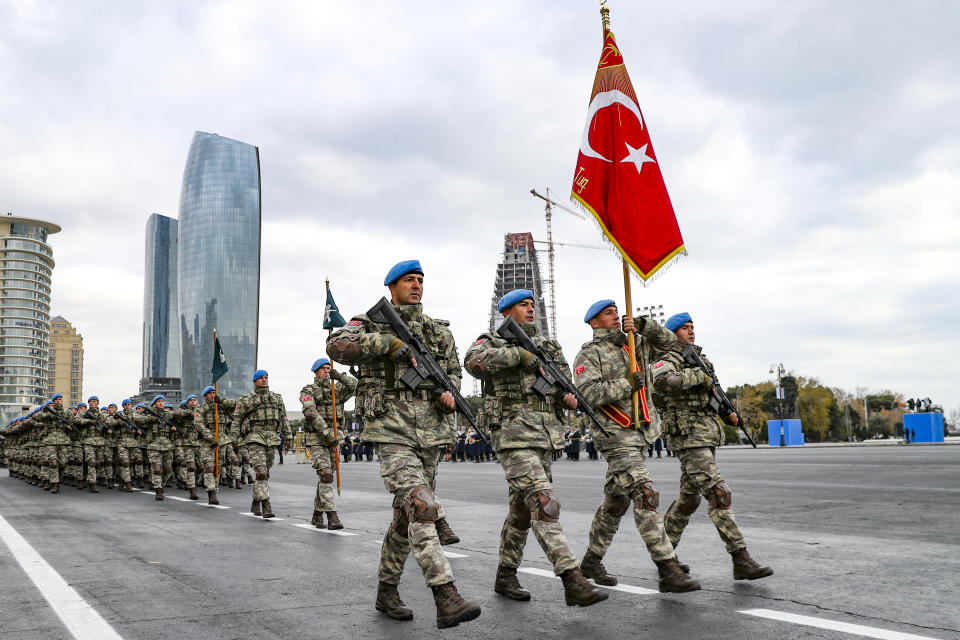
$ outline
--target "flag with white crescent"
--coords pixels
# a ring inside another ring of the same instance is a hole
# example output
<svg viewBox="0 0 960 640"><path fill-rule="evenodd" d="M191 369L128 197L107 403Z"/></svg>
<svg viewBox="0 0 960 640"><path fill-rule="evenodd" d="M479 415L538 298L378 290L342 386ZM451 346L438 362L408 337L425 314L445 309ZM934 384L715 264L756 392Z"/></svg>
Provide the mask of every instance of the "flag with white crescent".
<svg viewBox="0 0 960 640"><path fill-rule="evenodd" d="M666 265L687 254L676 218L637 98L612 31L605 27L603 48L591 96L571 193L572 200L586 209L594 216L608 240L620 253L635 272L645 281Z"/></svg>

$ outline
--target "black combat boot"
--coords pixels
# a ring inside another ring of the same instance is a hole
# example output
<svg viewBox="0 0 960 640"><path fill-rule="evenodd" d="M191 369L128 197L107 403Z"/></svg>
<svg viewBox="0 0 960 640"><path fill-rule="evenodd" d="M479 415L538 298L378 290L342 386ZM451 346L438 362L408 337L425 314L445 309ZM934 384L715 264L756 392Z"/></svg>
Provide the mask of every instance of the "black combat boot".
<svg viewBox="0 0 960 640"><path fill-rule="evenodd" d="M436 521L435 524L439 540L442 546L460 543L460 539L453 531L444 517Z"/></svg>
<svg viewBox="0 0 960 640"><path fill-rule="evenodd" d="M495 593L502 595L510 599L520 601L526 601L530 600L531 596L529 592L523 589L517 577L517 568L507 566L502 564L498 566L494 589Z"/></svg>
<svg viewBox="0 0 960 640"><path fill-rule="evenodd" d="M198 495L197 488L192 486L189 490L189 499L192 500L198 500Z"/></svg>
<svg viewBox="0 0 960 640"><path fill-rule="evenodd" d="M238 490L242 488L240 479L234 479L233 482L233 487Z"/></svg>
<svg viewBox="0 0 960 640"><path fill-rule="evenodd" d="M262 518L271 518L275 517L275 515L270 504L269 499L265 499L260 501L261 506L262 510Z"/></svg>
<svg viewBox="0 0 960 640"><path fill-rule="evenodd" d="M574 568L566 571L560 576L563 582L566 606L578 606L585 607L607 599L610 595L590 584L583 576L582 571L578 568Z"/></svg>
<svg viewBox="0 0 960 640"><path fill-rule="evenodd" d="M94 493L99 493L99 491L97 488L96 483L93 482L89 483L88 488L89 492Z"/></svg>
<svg viewBox="0 0 960 640"><path fill-rule="evenodd" d="M478 604L464 600L455 587L453 581L444 584L432 587L437 611L437 627L441 629L457 626L462 622L473 620L480 615L481 609Z"/></svg>
<svg viewBox="0 0 960 640"><path fill-rule="evenodd" d="M155 499L158 500L164 500L164 487L160 487L155 490Z"/></svg>
<svg viewBox="0 0 960 640"><path fill-rule="evenodd" d="M684 572L676 558L669 559L657 562L659 578L659 591L681 593L691 591L699 590L701 587L700 583L689 576Z"/></svg>
<svg viewBox="0 0 960 640"><path fill-rule="evenodd" d="M399 595L397 586L380 581L378 585L378 589L376 598L375 609L396 620L409 620L413 619L413 614L412 610L405 606Z"/></svg>
<svg viewBox="0 0 960 640"><path fill-rule="evenodd" d="M261 505L261 501L254 499L252 502L251 511L252 515L258 516L262 516Z"/></svg>
<svg viewBox="0 0 960 640"><path fill-rule="evenodd" d="M50 490L51 494L56 494L60 492L60 484L55 482L51 484L51 488Z"/></svg>
<svg viewBox="0 0 960 640"><path fill-rule="evenodd" d="M44 478L42 481L41 486L43 489L49 491L50 489L50 484L48 479Z"/></svg>
<svg viewBox="0 0 960 640"><path fill-rule="evenodd" d="M679 568L685 573L689 574L690 572L690 568L688 564L679 561L679 559L677 556L678 564Z"/></svg>
<svg viewBox="0 0 960 640"><path fill-rule="evenodd" d="M215 505L219 505L218 497L216 490L208 490L208 504Z"/></svg>
<svg viewBox="0 0 960 640"><path fill-rule="evenodd" d="M313 515L311 522L312 525L319 529L326 529L326 526L323 519L323 512L315 509Z"/></svg>
<svg viewBox="0 0 960 640"><path fill-rule="evenodd" d="M580 568L582 573L585 578L593 580L595 584L606 586L614 586L618 584L617 578L609 575L603 565L601 556L588 549L585 554L581 562Z"/></svg>
<svg viewBox="0 0 960 640"><path fill-rule="evenodd" d="M733 568L734 580L753 580L766 577L773 574L773 569L769 567L760 565L753 560L745 548L732 552Z"/></svg>
<svg viewBox="0 0 960 640"><path fill-rule="evenodd" d="M336 511L327 511L326 514L328 523L327 528L330 530L336 530L343 529L344 527L339 519Z"/></svg>

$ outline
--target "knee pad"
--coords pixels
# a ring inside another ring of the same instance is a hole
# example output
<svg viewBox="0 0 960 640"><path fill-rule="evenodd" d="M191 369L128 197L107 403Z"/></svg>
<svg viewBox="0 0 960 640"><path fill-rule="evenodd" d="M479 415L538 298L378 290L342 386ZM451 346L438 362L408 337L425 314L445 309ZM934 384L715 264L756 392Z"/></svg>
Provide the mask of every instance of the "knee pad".
<svg viewBox="0 0 960 640"><path fill-rule="evenodd" d="M529 529L531 520L531 514L529 509L521 502L514 502L509 505L507 523L511 526L521 530L525 530Z"/></svg>
<svg viewBox="0 0 960 640"><path fill-rule="evenodd" d="M610 515L618 518L623 516L629 508L631 500L626 496L621 496L605 495L601 508Z"/></svg>
<svg viewBox="0 0 960 640"><path fill-rule="evenodd" d="M393 508L393 522L391 523L391 527L396 534L403 538L408 538L408 528L409 522L406 511L403 509Z"/></svg>
<svg viewBox="0 0 960 640"><path fill-rule="evenodd" d="M52 469L58 469L60 466L56 458L50 458L48 461L48 467Z"/></svg>
<svg viewBox="0 0 960 640"><path fill-rule="evenodd" d="M163 470L161 466L159 465L154 465L151 467L151 471L155 474L161 474Z"/></svg>
<svg viewBox="0 0 960 640"><path fill-rule="evenodd" d="M204 469L202 470L206 473L214 473L215 471L215 464L212 462L208 462L204 464Z"/></svg>
<svg viewBox="0 0 960 640"><path fill-rule="evenodd" d="M406 505L407 517L411 522L432 523L438 519L438 507L433 494L427 486L421 486L414 489L408 497Z"/></svg>
<svg viewBox="0 0 960 640"><path fill-rule="evenodd" d="M537 520L543 522L555 523L559 522L559 515L561 506L557 497L552 489L535 492L528 500L528 505L531 515L531 520Z"/></svg>
<svg viewBox="0 0 960 640"><path fill-rule="evenodd" d="M264 466L258 466L254 469L256 477L256 480L261 481L265 481L269 478L269 474Z"/></svg>
<svg viewBox="0 0 960 640"><path fill-rule="evenodd" d="M319 478L321 483L326 484L331 484L334 479L334 474L332 470L328 469L321 469L319 472Z"/></svg>
<svg viewBox="0 0 960 640"><path fill-rule="evenodd" d="M730 509L732 502L732 492L725 482L722 481L710 488L710 504L713 508L724 509Z"/></svg>
<svg viewBox="0 0 960 640"><path fill-rule="evenodd" d="M698 494L681 493L676 502L676 510L681 514L687 516L692 515L700 505L701 501L701 496Z"/></svg>
<svg viewBox="0 0 960 640"><path fill-rule="evenodd" d="M186 467L188 472L195 472L196 468L195 462L191 461L186 463Z"/></svg>
<svg viewBox="0 0 960 640"><path fill-rule="evenodd" d="M654 511L658 508L659 502L659 493L655 485L651 482L644 482L635 488L631 495L637 507L643 509Z"/></svg>

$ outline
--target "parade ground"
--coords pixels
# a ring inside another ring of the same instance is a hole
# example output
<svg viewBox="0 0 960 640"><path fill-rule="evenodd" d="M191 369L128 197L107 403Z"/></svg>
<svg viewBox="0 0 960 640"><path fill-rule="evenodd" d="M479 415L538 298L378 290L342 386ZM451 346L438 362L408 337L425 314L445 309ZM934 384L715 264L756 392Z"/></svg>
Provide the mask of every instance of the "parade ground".
<svg viewBox="0 0 960 640"><path fill-rule="evenodd" d="M620 581L606 601L584 609L564 606L562 587L531 534L519 578L533 598L524 604L493 594L499 535L506 510L506 484L497 462L441 464L437 492L462 543L446 547L461 595L482 605L482 616L451 630L436 630L434 602L411 556L399 592L416 617L410 623L391 620L373 610L380 545L391 516L391 497L383 488L376 461L342 464L344 490L337 506L346 529L330 533L310 526L315 473L289 455L271 471L271 502L278 517L269 521L249 515L251 488L220 488L220 507L186 500L186 492L168 488L166 501L156 502L152 491L87 493L70 487L55 496L0 473L0 637L5 640L90 639L380 638L445 637L486 638L884 638L960 638L960 446L906 446L769 449L727 448L718 453L719 468L733 490L733 508L754 559L775 569L774 576L753 582L732 580L731 561L701 504L676 551L704 588L688 594L657 593L657 573L628 512L603 563ZM605 463L580 459L556 462L553 481L562 506L560 519L575 554L582 558L592 517L601 500ZM679 463L666 457L646 462L661 493L661 515L678 491Z"/></svg>

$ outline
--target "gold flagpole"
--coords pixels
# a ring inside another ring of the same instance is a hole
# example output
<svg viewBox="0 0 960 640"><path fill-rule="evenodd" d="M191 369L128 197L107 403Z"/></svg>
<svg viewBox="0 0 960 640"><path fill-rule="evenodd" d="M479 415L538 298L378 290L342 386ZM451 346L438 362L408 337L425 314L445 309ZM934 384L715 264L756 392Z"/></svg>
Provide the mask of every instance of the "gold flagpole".
<svg viewBox="0 0 960 640"><path fill-rule="evenodd" d="M217 391L217 381L214 381L214 385L215 399L214 403L215 423L215 481L218 486L220 482L219 448L219 431L218 406L216 401ZM215 350L215 357L216 355L217 332L214 327L213 333Z"/></svg>
<svg viewBox="0 0 960 640"><path fill-rule="evenodd" d="M626 313L632 318L632 299L629 267L625 258L622 258L626 309ZM636 347L635 336L633 331L627 333L630 368L631 373L637 370ZM632 393L632 400L633 418L634 424L639 426L640 422L639 397L639 392Z"/></svg>
<svg viewBox="0 0 960 640"><path fill-rule="evenodd" d="M331 359L331 373L330 377L331 389L331 394L333 409L332 413L333 417L333 423L334 435L337 440L335 456L336 485L338 497L341 495L341 481L339 460L340 448L338 437L337 410L335 387L335 381L333 377L333 364ZM329 299L329 278L325 278L326 295L325 304L326 306L326 299ZM332 333L332 328L328 328L328 339Z"/></svg>

